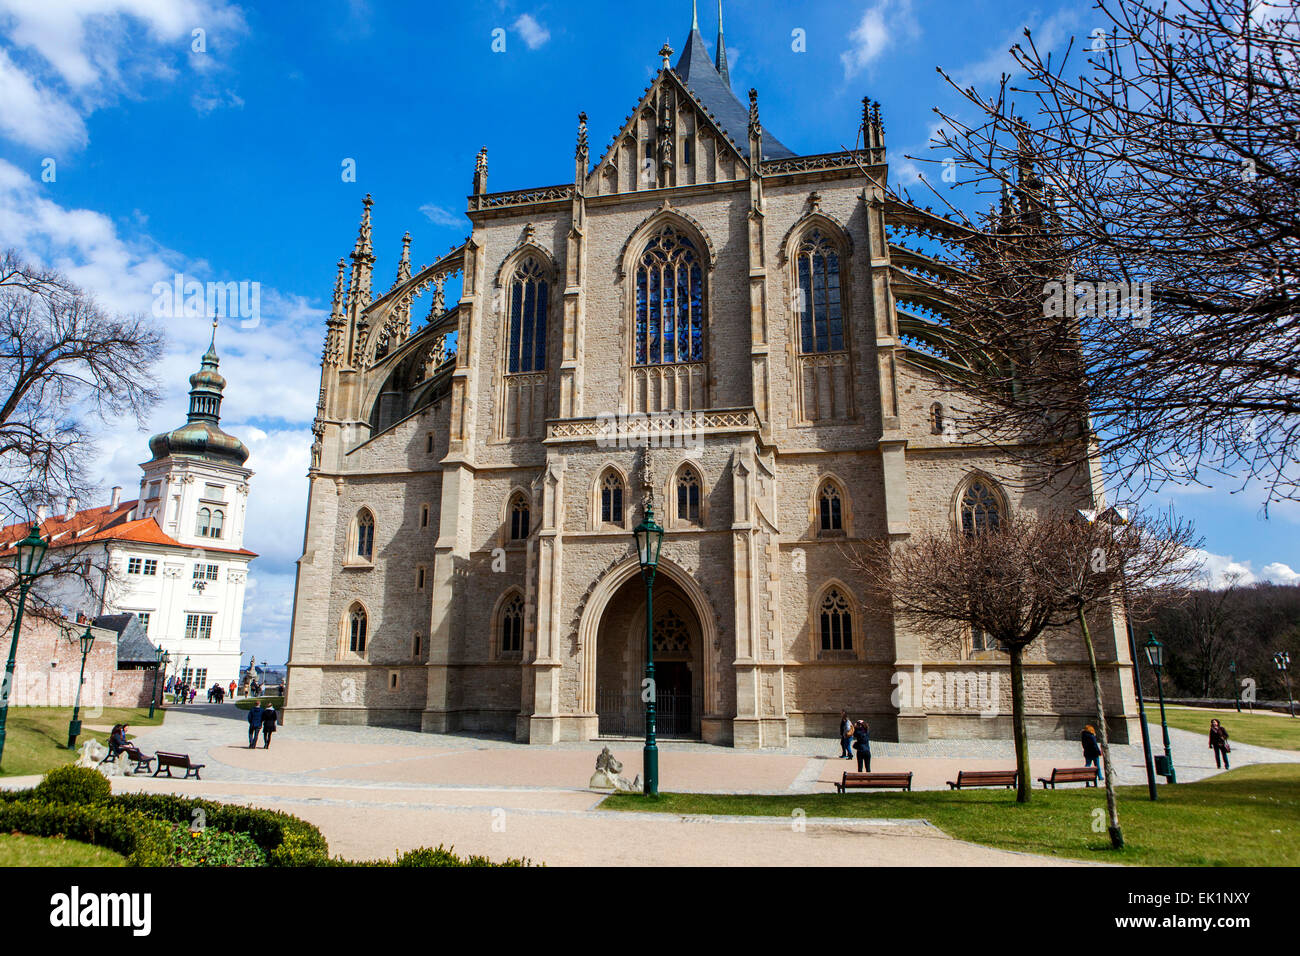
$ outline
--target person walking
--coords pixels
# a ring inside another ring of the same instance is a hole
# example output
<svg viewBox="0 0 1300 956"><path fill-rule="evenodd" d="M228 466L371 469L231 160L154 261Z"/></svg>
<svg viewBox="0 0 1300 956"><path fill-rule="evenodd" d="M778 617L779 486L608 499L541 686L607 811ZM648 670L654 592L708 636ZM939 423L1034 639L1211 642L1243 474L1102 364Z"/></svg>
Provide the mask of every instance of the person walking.
<svg viewBox="0 0 1300 956"><path fill-rule="evenodd" d="M261 730L263 719L263 710L259 702L254 701L254 703L248 714L249 734L249 749L255 748L259 732Z"/></svg>
<svg viewBox="0 0 1300 956"><path fill-rule="evenodd" d="M851 747L854 731L854 724L845 711L841 711L839 726L841 749L840 759L852 759L853 756Z"/></svg>
<svg viewBox="0 0 1300 956"><path fill-rule="evenodd" d="M1096 767L1098 783L1104 779L1100 760L1101 752L1096 736L1095 728L1091 725L1086 725L1081 734L1081 743L1086 767Z"/></svg>
<svg viewBox="0 0 1300 956"><path fill-rule="evenodd" d="M233 679L228 686L228 693L232 700L232 703L236 698L236 683Z"/></svg>
<svg viewBox="0 0 1300 956"><path fill-rule="evenodd" d="M273 704L268 702L262 713L262 729L264 745L262 749L268 749L272 735L276 731L277 727L278 715Z"/></svg>
<svg viewBox="0 0 1300 956"><path fill-rule="evenodd" d="M1228 733L1218 719L1212 719L1209 732L1209 746L1214 752L1217 769L1222 759L1222 769L1230 769L1228 755L1231 749L1228 740Z"/></svg>
<svg viewBox="0 0 1300 956"><path fill-rule="evenodd" d="M856 723L853 735L853 746L857 751L857 766L859 772L870 772L871 753L870 748L869 728L865 721L860 720Z"/></svg>

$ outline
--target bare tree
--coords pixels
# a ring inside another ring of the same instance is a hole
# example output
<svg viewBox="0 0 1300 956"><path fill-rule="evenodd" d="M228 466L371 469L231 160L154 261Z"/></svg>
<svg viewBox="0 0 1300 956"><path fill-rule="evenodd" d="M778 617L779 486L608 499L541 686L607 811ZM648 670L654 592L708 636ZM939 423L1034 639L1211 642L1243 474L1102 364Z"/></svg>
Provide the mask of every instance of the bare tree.
<svg viewBox="0 0 1300 956"><path fill-rule="evenodd" d="M1292 0L1207 0L1157 5L1140 0L1099 0L1100 23L1081 58L1070 47L1059 60L1036 46L1031 33L1011 51L1025 79L982 93L949 80L976 114L972 122L940 111L944 124L933 148L964 171L963 183L1002 192L1002 208L974 222L960 215L973 238L950 246L949 269L935 268L947 313L922 333L958 366L951 377L981 399L963 427L1004 445L1079 446L1135 491L1170 480L1208 480L1214 473L1259 478L1268 488L1268 500L1300 497L1296 444L1300 437L1300 146L1300 7Z"/></svg>
<svg viewBox="0 0 1300 956"><path fill-rule="evenodd" d="M1180 588L1196 571L1189 559L1198 542L1193 540L1191 527L1169 515L1154 517L1139 513L1131 516L1109 509L1101 515L1058 513L1038 519L1048 545L1062 605L1073 610L1083 641L1090 670L1102 757L1109 823L1107 828L1114 848L1121 848L1124 844L1114 789L1114 774L1100 673L1088 618L1095 613L1113 614L1117 596L1123 592L1145 604Z"/></svg>
<svg viewBox="0 0 1300 956"><path fill-rule="evenodd" d="M163 335L142 317L121 317L108 314L64 275L32 265L11 249L0 256L0 525L33 522L38 509L70 497L85 500L91 485L88 466L96 451L92 435L95 423L110 424L127 417L142 425L146 411L159 399L151 369L161 353ZM95 565L86 547L68 542L54 542L65 545L48 555L42 576L49 579L69 576L81 578L93 594L102 589L104 568ZM18 589L15 578L0 578L0 599L12 605ZM3 546L12 547L11 534ZM39 587L31 595L39 601Z"/></svg>

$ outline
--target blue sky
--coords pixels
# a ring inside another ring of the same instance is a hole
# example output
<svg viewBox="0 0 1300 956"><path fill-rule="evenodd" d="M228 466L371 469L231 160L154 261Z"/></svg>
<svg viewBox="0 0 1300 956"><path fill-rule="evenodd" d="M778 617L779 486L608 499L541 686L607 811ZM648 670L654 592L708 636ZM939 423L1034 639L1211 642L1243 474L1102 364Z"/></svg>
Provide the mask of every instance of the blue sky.
<svg viewBox="0 0 1300 956"><path fill-rule="evenodd" d="M0 0L0 244L64 269L112 308L150 313L154 283L180 272L197 280L260 282L262 319L255 327L224 326L217 340L228 385L223 425L252 447L253 488L247 544L263 556L254 564L245 621L245 652L278 662L286 657L294 565L302 540L310 425L317 393L322 330L337 260L351 250L363 195L375 197L376 288L386 288L396 270L402 232L411 231L415 265L430 262L469 232L463 212L477 150L487 145L492 191L570 181L577 112L588 112L593 155L601 154L655 72L665 38L680 51L690 25L690 0L595 7L574 2L405 3L356 0L235 4L214 0ZM816 153L853 145L862 95L881 101L894 182L912 182L918 166L903 155L923 153L941 109L959 105L934 67L942 65L963 83L987 89L1010 64L1006 51L1028 25L1042 44L1055 49L1101 25L1089 2L1033 4L905 0L731 1L723 11L734 88L757 87L764 124L798 153ZM1300 505L1275 505L1264 521L1257 491L1167 489L1150 502L1175 505L1204 534L1210 570L1289 582L1300 580ZM168 354L159 371L169 392L147 431L173 427L184 419L187 382L210 333L205 319L167 319ZM97 471L104 485L137 486L147 435L120 424L104 429ZM701 30L712 49L717 23L716 2L700 9ZM355 160L356 182L343 181L343 163Z"/></svg>

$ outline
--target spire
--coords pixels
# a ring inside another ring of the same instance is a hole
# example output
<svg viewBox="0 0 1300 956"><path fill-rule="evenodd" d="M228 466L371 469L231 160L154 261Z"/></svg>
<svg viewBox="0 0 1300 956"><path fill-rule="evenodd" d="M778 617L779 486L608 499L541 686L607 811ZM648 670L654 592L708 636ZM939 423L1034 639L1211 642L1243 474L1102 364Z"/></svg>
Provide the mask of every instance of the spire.
<svg viewBox="0 0 1300 956"><path fill-rule="evenodd" d="M344 284L345 258L339 258L333 294L331 312L328 320L322 362L327 365L338 366L342 360L343 331L345 324Z"/></svg>
<svg viewBox="0 0 1300 956"><path fill-rule="evenodd" d="M487 147L482 146L476 158L475 169L473 181L473 192L477 195L486 193L487 189L487 176L488 172Z"/></svg>
<svg viewBox="0 0 1300 956"><path fill-rule="evenodd" d="M220 407L225 380L218 372L219 358L215 349L215 336L218 320L214 318L212 325L212 335L208 350L202 357L199 371L189 378L191 386L189 412L187 418L187 422L206 421L215 424L219 422Z"/></svg>
<svg viewBox="0 0 1300 956"><path fill-rule="evenodd" d="M589 163L588 133L587 126L587 114L581 111L578 115L578 129L577 144L575 150L575 185L578 189L582 188L588 171Z"/></svg>
<svg viewBox="0 0 1300 956"><path fill-rule="evenodd" d="M402 251L399 264L398 272L394 281L394 287L407 279L411 277L411 266L410 251L411 237L408 230L403 236L402 245Z"/></svg>
<svg viewBox="0 0 1300 956"><path fill-rule="evenodd" d="M692 0L692 11L693 15L692 24L692 30L698 30L698 19L697 0Z"/></svg>
<svg viewBox="0 0 1300 956"><path fill-rule="evenodd" d="M715 67L725 84L730 88L730 82L725 42L723 32L722 9L722 0L718 0L718 13L719 19L715 58Z"/></svg>
<svg viewBox="0 0 1300 956"><path fill-rule="evenodd" d="M351 303L362 309L369 305L371 298L371 283L372 269L374 261L372 241L371 210L373 202L369 193L363 201L363 212L357 241L350 256L353 262L351 279L349 286L349 296Z"/></svg>

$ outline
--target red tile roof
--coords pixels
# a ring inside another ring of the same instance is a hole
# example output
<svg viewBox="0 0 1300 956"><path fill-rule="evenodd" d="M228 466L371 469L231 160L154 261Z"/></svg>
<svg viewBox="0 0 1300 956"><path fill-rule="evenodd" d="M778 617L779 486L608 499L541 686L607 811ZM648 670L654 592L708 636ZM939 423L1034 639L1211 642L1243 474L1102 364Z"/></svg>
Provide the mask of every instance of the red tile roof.
<svg viewBox="0 0 1300 956"><path fill-rule="evenodd" d="M49 518L40 524L40 532L52 548L95 541L127 541L177 547L186 547L163 531L154 516L132 519L132 515L139 501L122 501L115 510L107 505ZM0 554L12 552L14 545L29 534L31 524L24 522L0 528ZM256 553L246 549L228 549L203 546L204 551L256 557Z"/></svg>

